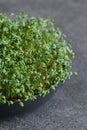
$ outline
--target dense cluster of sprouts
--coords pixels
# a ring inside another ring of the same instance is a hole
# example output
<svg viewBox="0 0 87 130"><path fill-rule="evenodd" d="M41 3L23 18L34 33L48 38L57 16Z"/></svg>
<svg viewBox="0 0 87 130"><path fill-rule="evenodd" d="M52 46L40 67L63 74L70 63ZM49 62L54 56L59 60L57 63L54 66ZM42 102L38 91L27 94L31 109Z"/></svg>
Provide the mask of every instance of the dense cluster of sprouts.
<svg viewBox="0 0 87 130"><path fill-rule="evenodd" d="M29 99L33 100L35 99L37 95L45 95L50 92L51 89L55 89L55 87L58 83L63 82L72 75L71 66L72 68L72 62L71 58L74 56L74 52L73 52L69 43L65 40L63 35L59 29L54 26L54 24L53 20L49 19L38 18L36 17L30 16L24 13L20 13L14 20L12 20L7 16L4 14L0 13L0 103L4 103L13 104L15 100L19 102L21 106L22 104L23 106L22 99L28 100Z"/></svg>

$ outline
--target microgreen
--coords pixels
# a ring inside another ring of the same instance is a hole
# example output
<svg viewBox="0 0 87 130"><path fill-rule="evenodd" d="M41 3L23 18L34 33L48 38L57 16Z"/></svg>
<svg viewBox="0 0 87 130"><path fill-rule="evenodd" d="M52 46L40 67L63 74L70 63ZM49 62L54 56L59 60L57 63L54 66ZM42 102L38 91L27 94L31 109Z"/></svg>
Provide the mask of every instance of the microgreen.
<svg viewBox="0 0 87 130"><path fill-rule="evenodd" d="M4 103L13 104L15 100L18 101L21 106L23 106L23 104L22 99L29 100L27 99L35 100L37 95L45 95L51 91L49 90L54 90L56 85L61 82L63 82L73 74L72 70L72 58L74 57L74 53L71 47L69 42L67 42L64 38L64 36L58 27L55 27L53 20L46 18L48 19L39 18L28 15L22 12L13 20L12 20L7 16L4 14L0 13L0 103Z"/></svg>

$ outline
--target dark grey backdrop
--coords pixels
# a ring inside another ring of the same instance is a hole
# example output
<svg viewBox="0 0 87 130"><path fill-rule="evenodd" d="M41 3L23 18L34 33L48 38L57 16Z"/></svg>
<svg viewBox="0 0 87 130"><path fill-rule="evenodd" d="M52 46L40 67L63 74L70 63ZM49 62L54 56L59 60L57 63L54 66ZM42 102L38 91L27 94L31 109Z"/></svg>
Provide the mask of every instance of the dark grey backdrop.
<svg viewBox="0 0 87 130"><path fill-rule="evenodd" d="M55 94L47 101L39 107L34 111L32 113L28 112L24 114L17 115L11 118L1 119L0 120L0 130L86 130L87 128L87 0L0 0L0 12L5 12L3 13L9 14L12 12L16 14L22 10L32 14L32 15L37 16L45 17L50 16L55 19L55 25L60 27L61 30L67 35L67 39L72 41L72 47L76 54L76 57L73 62L73 70L78 71L78 75L77 77L73 77L69 80L67 80L65 84L59 88Z"/></svg>

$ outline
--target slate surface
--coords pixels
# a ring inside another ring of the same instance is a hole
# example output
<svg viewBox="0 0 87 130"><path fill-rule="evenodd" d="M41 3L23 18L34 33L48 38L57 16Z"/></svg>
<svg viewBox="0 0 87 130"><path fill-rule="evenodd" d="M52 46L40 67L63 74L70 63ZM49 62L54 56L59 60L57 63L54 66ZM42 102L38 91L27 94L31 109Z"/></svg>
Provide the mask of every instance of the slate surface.
<svg viewBox="0 0 87 130"><path fill-rule="evenodd" d="M12 117L2 119L0 116L0 130L87 130L87 0L0 0L0 12L4 12L8 14L12 12L16 14L22 10L32 14L32 15L37 16L45 17L50 16L55 19L56 23L55 22L56 26L59 26L62 31L63 32L67 35L67 39L72 41L72 46L76 54L76 57L73 62L73 70L78 71L78 75L77 77L73 77L69 80L67 80L65 84L58 88L57 90L51 98L43 103L38 108L31 112L26 112L23 114L22 112L20 115L16 115Z"/></svg>

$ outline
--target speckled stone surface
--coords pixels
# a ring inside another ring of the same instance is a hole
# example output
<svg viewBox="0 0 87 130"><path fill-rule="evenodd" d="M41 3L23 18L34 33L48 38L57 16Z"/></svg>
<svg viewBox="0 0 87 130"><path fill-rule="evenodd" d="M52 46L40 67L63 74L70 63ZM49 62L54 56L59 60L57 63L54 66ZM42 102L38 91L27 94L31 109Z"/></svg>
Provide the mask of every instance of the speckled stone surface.
<svg viewBox="0 0 87 130"><path fill-rule="evenodd" d="M67 40L72 40L72 47L76 54L76 57L73 62L73 69L78 72L78 76L77 77L73 77L69 80L67 80L65 84L58 88L57 90L51 98L43 103L38 108L31 112L27 112L19 114L20 115L14 115L13 117L1 119L3 118L0 117L0 130L87 130L87 0L0 0L0 12L7 13L5 14L9 14L12 12L16 14L22 10L26 11L26 12L38 17L39 16L46 18L44 17L50 16L55 19L55 25L60 27L60 28L67 36Z"/></svg>

